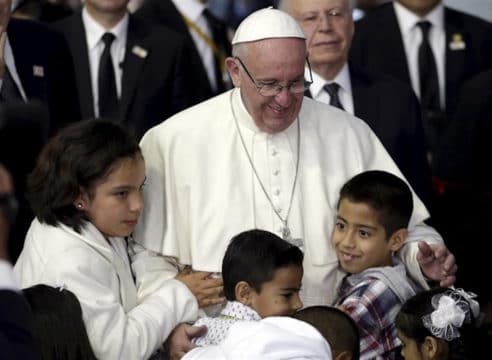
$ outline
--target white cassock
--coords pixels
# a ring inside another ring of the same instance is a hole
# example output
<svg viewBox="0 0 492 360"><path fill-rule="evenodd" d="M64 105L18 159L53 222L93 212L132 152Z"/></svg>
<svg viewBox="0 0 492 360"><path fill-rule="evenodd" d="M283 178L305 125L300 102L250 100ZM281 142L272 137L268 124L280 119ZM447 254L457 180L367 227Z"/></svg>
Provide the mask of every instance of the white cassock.
<svg viewBox="0 0 492 360"><path fill-rule="evenodd" d="M290 203L292 186L296 171L297 145L297 133L300 128L300 153L298 177L288 221L293 238L302 239L304 254L304 275L301 294L304 305L331 304L336 294L336 290L344 274L339 270L336 254L330 240L335 218L340 187L349 179L360 172L373 169L385 170L404 178L376 136L363 121L335 108L304 98L298 119L285 131L275 134L268 134L260 131L244 107L239 89L234 89L184 111L148 131L141 142L147 170L147 182L145 188L145 209L135 233L135 241L155 253L143 252L136 255L134 262L140 297L149 294L158 282L174 276L177 270L159 254L174 258L178 263L191 265L196 270L220 272L223 255L230 239L240 232L254 228L268 230L281 236L282 223L273 209L273 205L284 219ZM442 242L441 237L435 230L422 223L429 215L423 204L414 193L414 209L411 220L409 240L425 240L429 242ZM402 249L401 255L413 277L425 284L416 259L417 247L415 243ZM263 186L271 198L270 203L253 170L244 146L246 147Z"/></svg>

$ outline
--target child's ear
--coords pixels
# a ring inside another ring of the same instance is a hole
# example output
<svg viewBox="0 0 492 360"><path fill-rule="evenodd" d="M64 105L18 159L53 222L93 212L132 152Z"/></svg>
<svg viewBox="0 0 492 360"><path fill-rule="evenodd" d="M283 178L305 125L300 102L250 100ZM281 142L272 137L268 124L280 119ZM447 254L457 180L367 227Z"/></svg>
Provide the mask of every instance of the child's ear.
<svg viewBox="0 0 492 360"><path fill-rule="evenodd" d="M443 350L440 343L437 338L430 336L426 336L428 337L425 337L424 341L421 346L424 357L426 354L426 358L431 359L435 359L439 357Z"/></svg>
<svg viewBox="0 0 492 360"><path fill-rule="evenodd" d="M403 245L408 235L408 231L405 227L400 229L396 230L392 235L389 240L390 246L391 251L394 252L398 251Z"/></svg>
<svg viewBox="0 0 492 360"><path fill-rule="evenodd" d="M252 298L253 290L249 284L245 281L240 281L236 284L235 289L235 295L236 301L237 301L245 305L250 306L252 305Z"/></svg>
<svg viewBox="0 0 492 360"><path fill-rule="evenodd" d="M73 202L74 207L75 207L79 210L84 210L86 207L88 203L88 194L82 189L81 189L78 196L77 196Z"/></svg>

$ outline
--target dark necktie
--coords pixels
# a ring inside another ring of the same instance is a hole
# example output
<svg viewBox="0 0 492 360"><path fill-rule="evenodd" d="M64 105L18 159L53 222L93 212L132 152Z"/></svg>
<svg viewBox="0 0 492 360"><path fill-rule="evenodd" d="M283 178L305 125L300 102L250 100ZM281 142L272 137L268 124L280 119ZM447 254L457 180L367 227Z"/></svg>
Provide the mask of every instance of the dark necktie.
<svg viewBox="0 0 492 360"><path fill-rule="evenodd" d="M426 111L440 111L438 78L436 62L429 41L429 31L432 25L429 21L422 21L416 24L421 29L422 35L422 41L418 51L418 60L420 84L421 100L422 108Z"/></svg>
<svg viewBox="0 0 492 360"><path fill-rule="evenodd" d="M344 109L340 101L338 93L340 86L338 83L332 82L334 83L324 84L323 88L329 95L330 96L330 100L329 104L342 110L344 110Z"/></svg>
<svg viewBox="0 0 492 360"><path fill-rule="evenodd" d="M112 42L114 41L115 37L112 33L106 33L101 37L105 47L100 58L98 75L99 107L99 117L114 118L118 116L118 100L116 86L115 73L111 53L110 51Z"/></svg>
<svg viewBox="0 0 492 360"><path fill-rule="evenodd" d="M204 16L208 24L212 34L212 38L214 45L217 48L212 49L214 54L214 65L215 75L217 86L217 91L222 93L225 89L225 86L223 77L225 69L225 64L221 64L225 61L226 53L222 40L223 35L221 33L222 27L218 19L206 8L203 12L203 16Z"/></svg>
<svg viewBox="0 0 492 360"><path fill-rule="evenodd" d="M5 66L4 76L2 83L2 87L0 91L0 97L3 102L19 102L24 100L17 85L12 77L10 72L7 66Z"/></svg>
<svg viewBox="0 0 492 360"><path fill-rule="evenodd" d="M432 25L429 21L422 21L416 24L422 30L422 41L418 51L418 62L420 86L420 99L423 117L423 125L429 146L429 159L439 146L440 138L444 130L445 118L443 113L440 108L439 86L438 79L436 61L429 42L429 32Z"/></svg>

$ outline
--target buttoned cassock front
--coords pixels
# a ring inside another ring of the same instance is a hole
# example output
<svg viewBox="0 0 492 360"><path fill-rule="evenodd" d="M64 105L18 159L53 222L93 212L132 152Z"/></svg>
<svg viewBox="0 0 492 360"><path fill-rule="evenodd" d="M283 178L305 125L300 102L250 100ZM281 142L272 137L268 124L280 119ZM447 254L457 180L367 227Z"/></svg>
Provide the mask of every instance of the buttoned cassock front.
<svg viewBox="0 0 492 360"><path fill-rule="evenodd" d="M280 234L281 223L264 193L253 171L240 139L239 128L262 183L274 202L276 189L280 189L278 206L286 211L294 178L297 152L297 120L285 131L270 136L259 131L243 105L239 89L235 89L181 112L148 131L140 143L146 161L147 181L145 189L146 203L142 218L135 231L135 240L152 252L142 251L136 255L134 264L140 296L146 296L162 281L176 274L169 257L181 264L190 264L196 270L220 272L223 254L232 236L252 228L260 228ZM402 177L400 172L375 135L363 121L335 108L304 98L298 119L300 131L300 158L298 178L288 222L294 238L301 238L304 243L304 275L301 295L304 305L331 304L343 274L337 267L337 258L330 240L335 218L339 191L345 181L360 172L373 169L385 170ZM443 241L436 231L422 223L429 215L421 201L414 195L415 204L410 227L410 240ZM416 261L417 245L413 244L405 247L401 253L413 276L424 282ZM282 159L277 162L271 159L274 152ZM281 180L270 180L278 170ZM231 110L236 114L238 127Z"/></svg>

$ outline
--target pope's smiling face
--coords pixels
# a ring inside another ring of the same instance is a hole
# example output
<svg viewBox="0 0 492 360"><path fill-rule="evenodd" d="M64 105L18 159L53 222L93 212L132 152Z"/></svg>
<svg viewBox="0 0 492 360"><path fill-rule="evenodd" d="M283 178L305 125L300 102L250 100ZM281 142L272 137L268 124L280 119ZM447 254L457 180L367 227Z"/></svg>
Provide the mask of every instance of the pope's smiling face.
<svg viewBox="0 0 492 360"><path fill-rule="evenodd" d="M261 130L271 134L280 132L286 129L294 122L298 115L301 107L304 95L303 93L293 94L287 88L283 88L280 93L275 96L264 96L260 94L256 85L267 84L276 84L287 86L295 82L304 81L304 70L306 55L305 39L295 38L279 38L277 39L268 39L250 43L240 44L241 49L236 54L241 60L256 83L254 83L238 60L234 58L228 58L227 65L235 86L240 88L243 101L248 112L252 117L257 127Z"/></svg>

